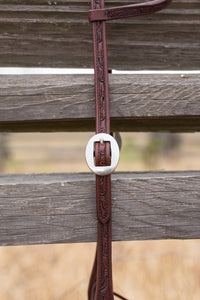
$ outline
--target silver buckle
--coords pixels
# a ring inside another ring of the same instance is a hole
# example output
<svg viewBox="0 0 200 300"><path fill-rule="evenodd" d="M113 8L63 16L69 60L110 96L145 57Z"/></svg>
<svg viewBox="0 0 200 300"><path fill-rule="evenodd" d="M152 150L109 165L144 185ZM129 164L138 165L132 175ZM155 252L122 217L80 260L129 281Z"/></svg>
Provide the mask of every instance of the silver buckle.
<svg viewBox="0 0 200 300"><path fill-rule="evenodd" d="M99 133L99 134L94 135L89 141L86 147L85 154L87 164L91 171L98 175L102 176L107 175L113 172L117 166L119 159L119 149L118 145L116 141L111 135L103 133ZM110 166L95 166L94 151L94 145L97 141L101 143L106 142L110 142L111 156L111 162Z"/></svg>

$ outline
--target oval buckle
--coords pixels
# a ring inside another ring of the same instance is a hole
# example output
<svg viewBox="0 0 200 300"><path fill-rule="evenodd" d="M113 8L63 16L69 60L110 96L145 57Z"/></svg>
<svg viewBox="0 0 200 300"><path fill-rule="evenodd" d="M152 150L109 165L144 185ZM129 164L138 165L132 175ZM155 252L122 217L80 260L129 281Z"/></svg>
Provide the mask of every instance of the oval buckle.
<svg viewBox="0 0 200 300"><path fill-rule="evenodd" d="M103 133L99 133L99 134L94 135L89 141L86 147L85 154L87 164L91 171L98 175L102 176L107 175L113 172L117 166L119 159L119 149L118 145L116 141L111 135ZM110 142L111 156L111 162L110 166L95 166L94 150L94 146L96 142L101 142L99 143L106 142Z"/></svg>

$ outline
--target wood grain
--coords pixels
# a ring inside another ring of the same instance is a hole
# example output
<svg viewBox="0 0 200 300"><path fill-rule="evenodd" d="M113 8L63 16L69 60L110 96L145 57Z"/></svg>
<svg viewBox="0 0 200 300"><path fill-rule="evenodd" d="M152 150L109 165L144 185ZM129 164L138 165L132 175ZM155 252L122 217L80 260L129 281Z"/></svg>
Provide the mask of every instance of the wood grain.
<svg viewBox="0 0 200 300"><path fill-rule="evenodd" d="M2 75L0 78L0 129L2 132L11 131L15 132L26 131L95 131L95 115L94 82L93 75L25 75L15 76ZM179 75L112 75L110 77L110 95L111 129L114 131L168 131L200 131L200 75L187 75L183 78Z"/></svg>
<svg viewBox="0 0 200 300"><path fill-rule="evenodd" d="M91 24L88 23L87 17L87 13L90 8L90 2L85 0L81 1L73 0L45 0L41 1L37 0L25 0L21 1L11 0L0 0L0 66L23 66L30 67L34 66L43 67L76 67L80 68L93 67L93 58ZM199 48L200 50L200 18L199 20L200 11L199 0L174 0L170 6L164 10L153 15L121 20L117 20L107 23L108 57L109 68L114 69L126 69L130 70L151 69L176 69L180 70L187 69L200 69ZM127 0L122 2L115 0L106 1L107 6L125 5L134 2L131 0ZM142 2L138 0L136 2Z"/></svg>
<svg viewBox="0 0 200 300"><path fill-rule="evenodd" d="M0 175L0 245L37 244L52 243L90 242L96 241L95 185L95 176L88 173L69 174L45 174L23 175ZM137 172L135 173L117 173L112 176L112 204L113 240L177 239L187 239L200 238L200 172Z"/></svg>

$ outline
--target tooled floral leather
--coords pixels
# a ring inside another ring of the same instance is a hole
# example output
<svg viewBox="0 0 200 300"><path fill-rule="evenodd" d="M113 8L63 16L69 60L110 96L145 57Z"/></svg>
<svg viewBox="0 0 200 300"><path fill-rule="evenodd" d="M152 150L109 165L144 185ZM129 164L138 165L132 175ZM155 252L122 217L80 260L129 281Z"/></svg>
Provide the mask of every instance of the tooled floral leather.
<svg viewBox="0 0 200 300"><path fill-rule="evenodd" d="M91 0L91 11L89 11L89 19L92 23L93 31L94 68L95 70L95 88L96 110L96 133L105 133L110 134L109 94L108 85L107 51L106 46L106 20L152 13L163 8L172 1L170 0L156 0L146 3L106 9L104 7L104 0ZM88 290L88 300L114 300L112 277L112 272L111 243L112 239L111 234L111 175L102 176L96 175L96 205L98 224L98 240L96 254ZM110 165L110 146L109 142L98 143L95 144L95 162L96 166L103 166ZM115 293L115 295L122 299L126 300L126 299Z"/></svg>
<svg viewBox="0 0 200 300"><path fill-rule="evenodd" d="M95 260L88 290L88 300L113 300L112 277L111 248L111 183L110 175L102 176L96 175L96 205L98 221L98 241ZM106 27L105 22L100 21L93 23L93 36L94 58L95 80L96 115L96 133L110 133L109 97L108 86L107 58L106 41ZM106 165L110 165L110 145L107 141L102 144L96 142L95 149L95 161L97 166ZM94 0L92 3L92 9L100 9L104 7L104 0Z"/></svg>
<svg viewBox="0 0 200 300"><path fill-rule="evenodd" d="M142 15L151 14L157 11L164 9L172 0L154 0L149 2L133 4L117 7L106 8L100 9L91 9L88 13L88 17L90 22L92 22L100 20L108 21L110 20L123 18L134 17Z"/></svg>

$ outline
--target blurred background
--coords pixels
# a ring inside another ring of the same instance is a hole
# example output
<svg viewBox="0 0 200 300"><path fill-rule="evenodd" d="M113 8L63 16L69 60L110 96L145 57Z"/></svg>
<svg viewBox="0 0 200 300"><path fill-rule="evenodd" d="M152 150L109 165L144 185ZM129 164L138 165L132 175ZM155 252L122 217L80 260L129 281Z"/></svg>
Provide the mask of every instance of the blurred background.
<svg viewBox="0 0 200 300"><path fill-rule="evenodd" d="M165 241L113 242L113 249L114 290L131 300L189 300L200 299L200 241L196 240L182 241L169 240ZM5 300L45 300L86 299L88 282L95 252L95 243L86 244L46 245L6 247L0 247L0 299ZM14 134L0 134L0 163L1 173L28 173L61 172L73 172L88 171L85 161L84 154L86 144L93 133L18 133ZM122 147L119 165L117 171L176 170L200 170L199 152L200 148L200 133L175 134L165 133L122 133Z"/></svg>

